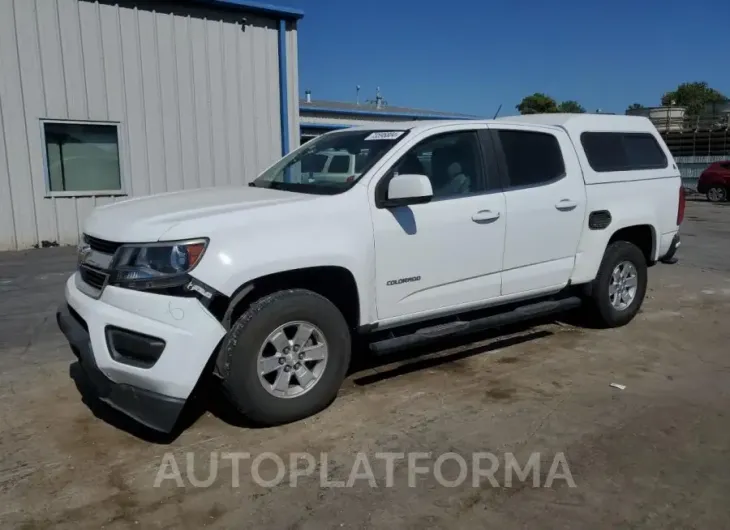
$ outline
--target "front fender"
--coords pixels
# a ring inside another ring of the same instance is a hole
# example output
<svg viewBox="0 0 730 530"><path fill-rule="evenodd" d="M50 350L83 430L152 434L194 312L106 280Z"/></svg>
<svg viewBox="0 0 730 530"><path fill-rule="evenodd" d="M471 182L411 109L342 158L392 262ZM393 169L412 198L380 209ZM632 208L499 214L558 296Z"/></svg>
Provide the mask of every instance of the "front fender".
<svg viewBox="0 0 730 530"><path fill-rule="evenodd" d="M282 222L269 227L251 226L238 232L234 230L212 235L204 257L190 275L230 297L242 286L268 275L305 268L331 266L344 268L352 274L358 291L360 319L365 322L369 321L374 313L374 295L370 286L374 285L374 265L372 228L368 217L362 218L353 215L347 220L318 219L312 216L301 221Z"/></svg>

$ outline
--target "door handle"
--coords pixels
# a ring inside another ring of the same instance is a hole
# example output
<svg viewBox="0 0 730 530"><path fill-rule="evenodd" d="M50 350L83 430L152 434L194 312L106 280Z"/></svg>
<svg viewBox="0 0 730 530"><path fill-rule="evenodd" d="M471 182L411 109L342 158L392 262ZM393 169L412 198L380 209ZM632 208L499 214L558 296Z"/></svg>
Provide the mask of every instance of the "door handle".
<svg viewBox="0 0 730 530"><path fill-rule="evenodd" d="M570 211L574 209L578 206L578 203L579 202L567 199L560 200L555 206L558 210L563 211Z"/></svg>
<svg viewBox="0 0 730 530"><path fill-rule="evenodd" d="M486 223L491 222L497 220L500 216L500 212L494 212L490 210L482 210L475 213L472 217L472 221L479 223Z"/></svg>

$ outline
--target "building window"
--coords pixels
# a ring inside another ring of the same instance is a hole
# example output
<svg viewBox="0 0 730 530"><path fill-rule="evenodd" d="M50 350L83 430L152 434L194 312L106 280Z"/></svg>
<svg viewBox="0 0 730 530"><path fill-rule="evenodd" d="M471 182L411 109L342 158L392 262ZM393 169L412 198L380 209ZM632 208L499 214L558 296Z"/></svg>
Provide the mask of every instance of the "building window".
<svg viewBox="0 0 730 530"><path fill-rule="evenodd" d="M123 194L121 173L119 140L119 125L115 123L108 123L44 121L42 125L44 140L48 190L51 195L82 195Z"/></svg>

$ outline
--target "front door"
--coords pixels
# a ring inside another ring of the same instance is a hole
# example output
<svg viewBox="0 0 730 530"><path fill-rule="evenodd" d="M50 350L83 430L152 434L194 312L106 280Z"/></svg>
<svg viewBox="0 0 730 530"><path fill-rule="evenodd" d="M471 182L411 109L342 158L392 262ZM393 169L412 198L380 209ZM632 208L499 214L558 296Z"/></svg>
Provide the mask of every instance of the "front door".
<svg viewBox="0 0 730 530"><path fill-rule="evenodd" d="M436 134L421 141L404 155L381 180L380 186L386 185L392 174L425 174L430 178L435 197L429 203L388 209L372 207L375 241L377 310L379 319L395 321L437 313L447 309L479 304L499 296L501 289L500 275L506 222L504 197L494 175L486 175L477 130L464 130L462 125L460 130Z"/></svg>

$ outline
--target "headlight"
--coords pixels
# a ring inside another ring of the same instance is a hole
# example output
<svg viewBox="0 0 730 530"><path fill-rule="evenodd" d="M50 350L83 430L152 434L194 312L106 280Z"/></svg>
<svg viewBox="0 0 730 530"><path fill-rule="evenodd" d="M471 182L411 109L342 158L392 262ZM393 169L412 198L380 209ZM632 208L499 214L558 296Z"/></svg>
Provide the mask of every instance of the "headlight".
<svg viewBox="0 0 730 530"><path fill-rule="evenodd" d="M110 280L111 284L128 286L134 288L143 288L180 285L188 280L186 275L200 262L208 242L207 238L182 242L168 242L134 245L125 245L119 248L114 259L113 270Z"/></svg>

